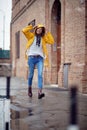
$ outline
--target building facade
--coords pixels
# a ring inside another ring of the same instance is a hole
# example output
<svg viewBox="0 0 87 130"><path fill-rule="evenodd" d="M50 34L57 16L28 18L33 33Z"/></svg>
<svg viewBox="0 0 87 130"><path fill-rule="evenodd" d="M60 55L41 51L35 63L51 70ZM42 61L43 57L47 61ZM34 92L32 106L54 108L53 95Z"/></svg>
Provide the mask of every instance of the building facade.
<svg viewBox="0 0 87 130"><path fill-rule="evenodd" d="M11 31L11 47L12 67L12 72L13 76L23 77L24 78L28 78L28 67L27 62L25 58L25 46L27 41L23 34L22 33L22 28L23 28L29 24L27 23L33 22L36 26L39 22L40 23L44 24L47 30L52 32L52 33L54 37L55 41L54 45L50 46L46 46L48 47L49 57L50 67L48 68L44 67L44 83L47 84L58 84L58 86L67 88L72 84L77 84L79 87L79 91L85 93L87 93L87 22L86 24L87 17L87 13L86 15L87 9L87 1L85 0L33 0L12 0L12 10ZM35 80L37 80L37 71L35 68Z"/></svg>

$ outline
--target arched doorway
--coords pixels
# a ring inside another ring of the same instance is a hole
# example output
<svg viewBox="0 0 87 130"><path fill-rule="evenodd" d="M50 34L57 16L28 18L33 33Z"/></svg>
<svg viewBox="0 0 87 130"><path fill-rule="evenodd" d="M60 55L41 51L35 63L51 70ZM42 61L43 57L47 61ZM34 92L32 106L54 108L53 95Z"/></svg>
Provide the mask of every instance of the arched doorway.
<svg viewBox="0 0 87 130"><path fill-rule="evenodd" d="M58 72L60 68L61 60L61 4L59 0L55 0L52 8L51 19L51 30L55 40L55 43L52 47L51 53L52 55L52 70L51 73L52 71L51 75L52 73L51 80L52 82L50 83L54 84L58 84Z"/></svg>

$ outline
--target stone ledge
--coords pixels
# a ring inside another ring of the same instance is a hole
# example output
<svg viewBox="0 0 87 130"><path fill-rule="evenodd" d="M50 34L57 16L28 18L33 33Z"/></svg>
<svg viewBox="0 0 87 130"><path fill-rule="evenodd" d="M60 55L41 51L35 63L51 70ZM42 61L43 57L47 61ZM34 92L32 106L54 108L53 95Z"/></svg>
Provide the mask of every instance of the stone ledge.
<svg viewBox="0 0 87 130"><path fill-rule="evenodd" d="M0 63L0 76L11 76L11 72L12 68L11 70L11 64L5 63Z"/></svg>

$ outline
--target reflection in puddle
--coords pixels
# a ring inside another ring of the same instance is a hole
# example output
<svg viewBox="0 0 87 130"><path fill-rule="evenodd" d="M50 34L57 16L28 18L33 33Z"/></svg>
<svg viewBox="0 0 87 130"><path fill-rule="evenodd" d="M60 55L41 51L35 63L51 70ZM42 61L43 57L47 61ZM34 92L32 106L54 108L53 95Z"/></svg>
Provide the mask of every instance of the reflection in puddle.
<svg viewBox="0 0 87 130"><path fill-rule="evenodd" d="M19 110L15 110L11 108L10 110L11 112L11 117L10 117L12 120L17 119L21 118L19 119L24 118L28 116L33 116L34 115L33 112L32 108L26 108L26 110L23 109L22 111L22 107L19 112Z"/></svg>
<svg viewBox="0 0 87 130"><path fill-rule="evenodd" d="M35 114L32 113L32 108L28 108L28 112L29 114L27 115L31 116Z"/></svg>
<svg viewBox="0 0 87 130"><path fill-rule="evenodd" d="M29 124L28 124L25 122L24 121L27 117L32 116L34 115L32 107L29 107L21 106L19 102L13 102L13 100L11 100L10 114L11 112L10 117L11 121L10 122L10 126L11 130L28 130L29 128ZM10 98L13 99L15 98Z"/></svg>

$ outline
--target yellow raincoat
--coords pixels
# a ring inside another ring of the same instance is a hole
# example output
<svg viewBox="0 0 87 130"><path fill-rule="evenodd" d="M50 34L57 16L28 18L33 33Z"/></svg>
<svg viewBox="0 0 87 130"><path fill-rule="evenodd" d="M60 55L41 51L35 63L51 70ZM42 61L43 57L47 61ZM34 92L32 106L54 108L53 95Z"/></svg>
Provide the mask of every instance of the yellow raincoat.
<svg viewBox="0 0 87 130"><path fill-rule="evenodd" d="M49 66L48 53L47 49L46 44L54 44L54 39L50 32L49 32L43 36L42 39L42 47L45 58L46 57L44 61L44 65L47 66ZM36 34L30 31L33 29L32 25L30 25L24 28L23 29L22 31L28 40L27 44L26 45L26 50L29 49L29 48L32 44L34 40L35 35ZM39 24L37 27L39 28L40 27L44 27L44 26ZM28 58L26 54L25 52L25 57Z"/></svg>

